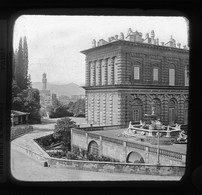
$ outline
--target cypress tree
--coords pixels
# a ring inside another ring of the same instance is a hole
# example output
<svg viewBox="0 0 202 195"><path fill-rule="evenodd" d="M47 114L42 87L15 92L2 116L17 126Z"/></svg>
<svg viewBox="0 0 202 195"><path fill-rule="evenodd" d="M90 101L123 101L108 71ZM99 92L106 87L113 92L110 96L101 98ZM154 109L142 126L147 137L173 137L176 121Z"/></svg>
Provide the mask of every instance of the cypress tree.
<svg viewBox="0 0 202 195"><path fill-rule="evenodd" d="M26 89L25 84L25 76L24 72L25 72L23 60L23 51L22 42L22 38L20 38L18 49L16 63L16 82L18 86L20 89L21 90Z"/></svg>
<svg viewBox="0 0 202 195"><path fill-rule="evenodd" d="M14 66L15 78L16 82L20 89L21 90L23 90L31 87L31 81L29 76L28 75L28 49L26 36L24 36L22 41L22 36L20 39L18 49L16 53L15 51L14 60Z"/></svg>
<svg viewBox="0 0 202 195"><path fill-rule="evenodd" d="M28 49L26 36L24 36L23 39L23 64L24 62L23 66L24 66L25 85L26 88L30 88L30 82L28 72Z"/></svg>

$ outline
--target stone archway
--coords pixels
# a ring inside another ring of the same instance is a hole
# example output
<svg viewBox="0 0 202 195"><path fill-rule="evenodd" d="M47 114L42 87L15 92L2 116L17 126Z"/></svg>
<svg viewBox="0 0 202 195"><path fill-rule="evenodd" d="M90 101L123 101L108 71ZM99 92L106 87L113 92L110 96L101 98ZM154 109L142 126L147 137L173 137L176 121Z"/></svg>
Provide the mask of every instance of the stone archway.
<svg viewBox="0 0 202 195"><path fill-rule="evenodd" d="M99 148L98 144L94 141L91 141L88 145L88 153L91 154L98 155L99 153Z"/></svg>
<svg viewBox="0 0 202 195"><path fill-rule="evenodd" d="M140 153L133 151L131 152L127 155L126 162L129 163L145 163L145 161L143 157L142 157Z"/></svg>

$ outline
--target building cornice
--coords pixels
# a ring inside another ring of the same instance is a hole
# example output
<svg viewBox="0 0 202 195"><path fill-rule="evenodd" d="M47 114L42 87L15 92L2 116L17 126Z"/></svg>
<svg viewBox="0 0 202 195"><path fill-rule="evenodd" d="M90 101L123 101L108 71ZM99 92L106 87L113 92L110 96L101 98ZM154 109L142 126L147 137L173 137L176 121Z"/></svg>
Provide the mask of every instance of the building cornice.
<svg viewBox="0 0 202 195"><path fill-rule="evenodd" d="M120 40L116 41L99 46L85 50L81 51L80 52L86 55L91 52L99 50L110 46L123 45L130 46L134 46L146 48L151 49L149 48L155 49L168 51L172 52L176 52L188 54L189 52L189 50L184 49L180 48L165 46L151 44L138 42L134 42L123 40Z"/></svg>
<svg viewBox="0 0 202 195"><path fill-rule="evenodd" d="M169 90L189 90L189 86L170 86L154 85L106 85L104 86L83 86L81 87L85 89L86 90L97 90L114 89L118 89L116 90L123 89L141 89L158 90L164 89Z"/></svg>

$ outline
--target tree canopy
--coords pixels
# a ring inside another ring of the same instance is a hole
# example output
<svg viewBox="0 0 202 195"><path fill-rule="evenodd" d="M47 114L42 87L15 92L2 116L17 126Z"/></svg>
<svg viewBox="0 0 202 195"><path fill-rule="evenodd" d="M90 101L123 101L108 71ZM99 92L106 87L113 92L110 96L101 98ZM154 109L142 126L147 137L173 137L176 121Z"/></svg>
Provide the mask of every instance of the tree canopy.
<svg viewBox="0 0 202 195"><path fill-rule="evenodd" d="M56 123L53 135L54 138L57 139L61 140L61 141L63 144L64 148L67 148L65 149L70 150L71 146L71 128L72 128L76 127L76 123L69 118L67 117L57 120L57 123Z"/></svg>
<svg viewBox="0 0 202 195"><path fill-rule="evenodd" d="M28 46L26 37L21 37L19 41L19 44L13 55L13 72L12 93L12 109L15 110L21 111L28 112L30 113L29 120L30 123L36 123L40 122L40 113L39 115L40 107L40 99L39 90L37 89L33 89L31 86L31 77L28 73Z"/></svg>

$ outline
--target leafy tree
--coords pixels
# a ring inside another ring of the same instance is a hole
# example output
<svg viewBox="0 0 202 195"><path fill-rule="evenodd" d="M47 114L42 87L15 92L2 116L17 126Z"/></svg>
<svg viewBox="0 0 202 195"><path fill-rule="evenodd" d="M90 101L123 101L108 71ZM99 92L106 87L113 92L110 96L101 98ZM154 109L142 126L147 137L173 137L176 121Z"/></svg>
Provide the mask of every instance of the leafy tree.
<svg viewBox="0 0 202 195"><path fill-rule="evenodd" d="M25 70L24 71L24 78L25 76L24 80L25 78L26 88L27 88L31 87L29 86L28 77L29 79L28 72L28 49L26 36L24 36L23 39L23 51L22 49L23 55L23 65Z"/></svg>
<svg viewBox="0 0 202 195"><path fill-rule="evenodd" d="M74 107L73 112L74 116L78 116L76 117L81 116L85 116L85 100L84 99L80 99L78 100L74 103Z"/></svg>
<svg viewBox="0 0 202 195"><path fill-rule="evenodd" d="M68 107L69 108L68 111L73 114L74 108L75 107L74 102L69 102Z"/></svg>
<svg viewBox="0 0 202 195"><path fill-rule="evenodd" d="M20 90L15 80L13 78L12 85L12 98L17 97L17 95L20 91Z"/></svg>
<svg viewBox="0 0 202 195"><path fill-rule="evenodd" d="M17 94L17 96L13 98L13 100L12 109L24 112L28 112L30 113L29 118L29 122L31 123L35 123L40 122L41 118L40 113L40 100L39 91L40 90L31 88L32 89L26 89Z"/></svg>
<svg viewBox="0 0 202 195"><path fill-rule="evenodd" d="M52 118L57 118L62 117L73 116L73 114L68 111L66 106L62 105L58 105L60 106L54 108L53 106L48 108L49 110L49 117Z"/></svg>
<svg viewBox="0 0 202 195"><path fill-rule="evenodd" d="M84 99L80 99L75 102L70 102L68 105L69 109L67 110L72 113L73 113L73 115L77 117L82 116L80 117L85 117L85 101Z"/></svg>
<svg viewBox="0 0 202 195"><path fill-rule="evenodd" d="M76 127L76 123L69 118L67 117L57 120L57 123L56 123L53 135L54 138L59 140L63 143L64 149L65 150L70 150L71 148L71 128L72 128Z"/></svg>

